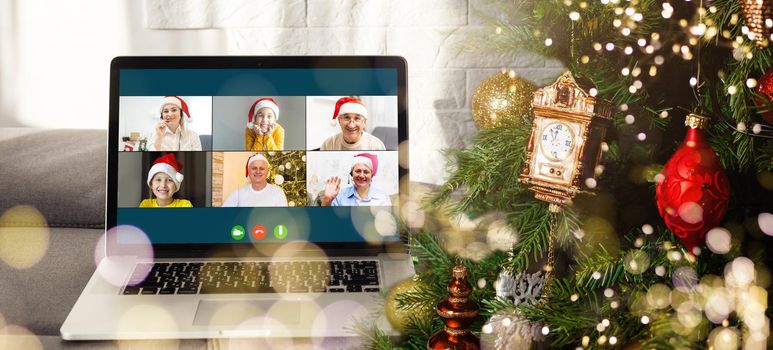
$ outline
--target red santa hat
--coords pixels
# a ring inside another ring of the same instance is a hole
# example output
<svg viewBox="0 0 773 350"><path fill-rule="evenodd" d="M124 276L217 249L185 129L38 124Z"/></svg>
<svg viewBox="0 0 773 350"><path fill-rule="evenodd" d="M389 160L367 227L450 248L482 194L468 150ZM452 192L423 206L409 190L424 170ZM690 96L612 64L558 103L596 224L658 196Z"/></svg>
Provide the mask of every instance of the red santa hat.
<svg viewBox="0 0 773 350"><path fill-rule="evenodd" d="M372 172L373 176L375 176L377 172L378 166L378 159L375 154L365 153L361 153L354 156L352 160L351 169L353 169L356 164L364 164L370 168Z"/></svg>
<svg viewBox="0 0 773 350"><path fill-rule="evenodd" d="M181 109L182 112L186 119L186 122L190 123L192 122L192 118L189 112L188 106L184 100L177 96L165 96L162 103L161 107L161 111L163 111L165 105L171 104L176 106Z"/></svg>
<svg viewBox="0 0 773 350"><path fill-rule="evenodd" d="M164 173L170 176L176 185L176 191L179 191L182 182L185 176L180 172L183 167L177 160L174 153L168 153L162 156L161 156L156 159L148 172L147 181L148 186L151 186L151 179L158 173Z"/></svg>
<svg viewBox="0 0 773 350"><path fill-rule="evenodd" d="M245 176L248 177L249 175L249 165L253 162L258 160L262 160L266 162L268 164L270 164L268 160L264 155L260 153L256 153L249 158L245 166Z"/></svg>
<svg viewBox="0 0 773 350"><path fill-rule="evenodd" d="M254 120L254 115L262 108L268 108L272 110L274 114L277 119L279 118L279 107L277 102L272 98L265 97L256 100L253 104L249 110L248 115L248 122L247 127L250 128L253 126Z"/></svg>
<svg viewBox="0 0 773 350"><path fill-rule="evenodd" d="M362 116L367 119L368 115L367 110L361 100L357 98L353 97L341 97L336 103L333 117L334 121L339 115L344 114L351 113L358 114Z"/></svg>

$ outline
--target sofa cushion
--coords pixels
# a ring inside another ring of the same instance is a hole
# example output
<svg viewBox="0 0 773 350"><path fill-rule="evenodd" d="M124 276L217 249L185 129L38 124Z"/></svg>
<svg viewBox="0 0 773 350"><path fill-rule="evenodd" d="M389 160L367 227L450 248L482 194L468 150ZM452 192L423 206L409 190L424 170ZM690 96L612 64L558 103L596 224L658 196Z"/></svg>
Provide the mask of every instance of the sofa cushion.
<svg viewBox="0 0 773 350"><path fill-rule="evenodd" d="M95 269L94 255L97 243L104 231L99 229L50 228L41 232L41 228L7 227L0 227L0 235L18 237L27 234L36 236L47 235L47 244L37 244L35 249L44 250L35 254L39 259L23 267L15 266L12 258L9 265L8 256L0 256L0 276L2 276L2 287L0 287L0 313L7 323L25 327L37 335L59 335L59 329ZM35 237L35 241L41 241L42 237Z"/></svg>
<svg viewBox="0 0 773 350"><path fill-rule="evenodd" d="M105 200L106 130L56 130L21 128L2 128L0 132L0 165L0 216L10 208L21 205L31 206L39 211L46 220L49 227L67 227L100 228L104 227ZM29 220L16 216L13 222L1 220L3 225L23 226L42 225L32 214Z"/></svg>

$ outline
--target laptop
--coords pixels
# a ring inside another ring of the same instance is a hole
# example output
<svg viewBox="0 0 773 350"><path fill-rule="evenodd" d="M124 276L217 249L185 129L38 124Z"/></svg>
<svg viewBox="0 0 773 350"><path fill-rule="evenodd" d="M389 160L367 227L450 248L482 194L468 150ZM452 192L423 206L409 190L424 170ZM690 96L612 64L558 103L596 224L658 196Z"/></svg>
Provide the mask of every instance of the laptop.
<svg viewBox="0 0 773 350"><path fill-rule="evenodd" d="M394 284L415 274L407 246L409 234L400 223L400 198L407 196L407 110L406 61L400 57L371 56L233 57L116 57L111 64L106 210L106 231L96 250L96 269L59 331L64 340L225 338L352 337L359 325L375 325L389 334L394 332L382 315L384 295Z"/></svg>

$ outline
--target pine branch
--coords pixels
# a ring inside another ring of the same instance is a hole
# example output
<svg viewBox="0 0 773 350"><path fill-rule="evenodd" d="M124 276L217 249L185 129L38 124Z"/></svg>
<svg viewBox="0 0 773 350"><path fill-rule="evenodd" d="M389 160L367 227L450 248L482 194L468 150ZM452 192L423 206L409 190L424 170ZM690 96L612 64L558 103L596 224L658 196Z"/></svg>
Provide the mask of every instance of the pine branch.
<svg viewBox="0 0 773 350"><path fill-rule="evenodd" d="M505 210L513 205L512 198L522 193L525 189L519 185L517 177L520 173L520 166L523 162L525 155L521 152L513 152L512 150L525 149L530 133L529 128L517 127L515 128L501 128L481 130L474 140L474 144L470 149L450 151L445 153L450 161L447 170L450 175L446 184L433 193L425 204L426 207L440 207L448 204L452 213L459 214L470 210L480 212L498 208ZM461 197L453 198L453 194L458 191L462 191Z"/></svg>

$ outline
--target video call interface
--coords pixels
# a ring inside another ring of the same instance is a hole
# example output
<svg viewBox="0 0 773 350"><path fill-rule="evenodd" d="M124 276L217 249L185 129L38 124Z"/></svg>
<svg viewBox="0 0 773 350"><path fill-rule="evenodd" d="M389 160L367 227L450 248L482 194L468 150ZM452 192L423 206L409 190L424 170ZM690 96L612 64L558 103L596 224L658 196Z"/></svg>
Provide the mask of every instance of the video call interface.
<svg viewBox="0 0 773 350"><path fill-rule="evenodd" d="M122 69L119 74L117 224L135 226L144 232L153 243L173 244L222 243L279 243L292 240L306 240L316 242L383 242L400 240L394 214L399 194L397 70L385 68L327 68L305 69L285 68L241 69Z"/></svg>

